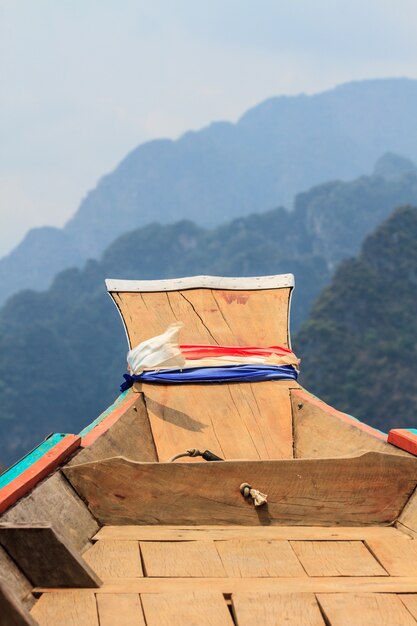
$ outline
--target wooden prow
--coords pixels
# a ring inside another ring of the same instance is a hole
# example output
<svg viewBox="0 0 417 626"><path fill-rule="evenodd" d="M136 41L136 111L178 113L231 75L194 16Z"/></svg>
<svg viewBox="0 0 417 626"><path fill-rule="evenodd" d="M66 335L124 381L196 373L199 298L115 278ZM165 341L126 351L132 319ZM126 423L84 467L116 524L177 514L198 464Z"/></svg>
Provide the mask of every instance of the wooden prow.
<svg viewBox="0 0 417 626"><path fill-rule="evenodd" d="M181 334L181 344L196 344L252 346L256 345L266 347L272 345L290 346L289 315L291 293L294 286L294 278L292 274L274 276L241 278L225 278L205 276L156 281L129 281L108 279L105 284L123 319L130 349L144 340L161 333L173 322L180 321L185 324Z"/></svg>

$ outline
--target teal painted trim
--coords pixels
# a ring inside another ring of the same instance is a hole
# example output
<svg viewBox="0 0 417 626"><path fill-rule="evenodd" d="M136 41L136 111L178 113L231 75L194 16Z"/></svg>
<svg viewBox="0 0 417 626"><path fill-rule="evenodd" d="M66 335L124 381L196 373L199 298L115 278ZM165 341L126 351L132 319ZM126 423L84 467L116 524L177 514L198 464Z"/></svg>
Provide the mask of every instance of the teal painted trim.
<svg viewBox="0 0 417 626"><path fill-rule="evenodd" d="M123 401L130 390L128 389L119 396L112 405L111 405L90 424L83 429L78 435L82 437L89 433L91 430L116 409Z"/></svg>
<svg viewBox="0 0 417 626"><path fill-rule="evenodd" d="M417 435L417 429L409 428L408 429L404 429L408 432L409 432L414 435Z"/></svg>
<svg viewBox="0 0 417 626"><path fill-rule="evenodd" d="M41 443L24 457L3 473L0 477L0 489L6 486L29 468L41 458L56 445L64 439L68 435L60 433L52 434L52 435Z"/></svg>
<svg viewBox="0 0 417 626"><path fill-rule="evenodd" d="M367 426L369 426L370 425L349 414L345 413L343 414L354 420ZM377 432L378 432L386 437L387 437L387 433L384 433L386 432L380 430L373 426L370 426L371 428Z"/></svg>

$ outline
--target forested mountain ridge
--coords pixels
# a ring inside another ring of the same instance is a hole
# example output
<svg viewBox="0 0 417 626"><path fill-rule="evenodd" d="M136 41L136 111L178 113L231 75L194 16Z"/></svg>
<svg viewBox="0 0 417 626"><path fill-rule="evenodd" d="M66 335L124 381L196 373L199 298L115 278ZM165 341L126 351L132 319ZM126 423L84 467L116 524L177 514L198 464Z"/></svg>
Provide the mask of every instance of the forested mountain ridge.
<svg viewBox="0 0 417 626"><path fill-rule="evenodd" d="M326 184L303 195L291 213L283 208L239 218L210 231L187 220L171 225L151 224L121 236L107 248L100 261L89 261L84 269L67 270L58 275L49 290L43 293L24 291L12 297L0 311L0 462L7 464L27 450L51 431L78 432L115 398L125 365L126 344L123 329L116 311L105 293L104 278L151 279L201 274L236 275L256 275L293 272L297 278L292 307L291 324L293 335L307 315L311 303L330 280L333 268L341 254L339 246L347 257L355 255L363 239L396 207L390 204L412 191L417 202L417 181L408 165L392 177L396 193L381 197L380 189L391 189L381 176L363 177L353 182ZM397 158L391 155L378 163L391 171ZM321 219L321 210L326 212L326 220ZM339 208L331 212L332 202Z"/></svg>
<svg viewBox="0 0 417 626"><path fill-rule="evenodd" d="M0 302L23 287L47 288L55 274L68 266L81 266L87 258L97 258L108 244L120 234L154 221L167 223L186 218L204 226L214 226L226 220L283 205L291 208L296 193L328 180L348 180L370 171L375 160L386 151L393 151L417 161L417 128L415 124L415 111L417 107L417 81L409 79L381 79L349 83L320 94L272 98L251 109L237 123L217 122L197 132L188 132L177 140L156 140L141 145L130 153L114 171L101 179L96 188L87 194L74 216L63 229L50 228L34 229L10 255L0 260Z"/></svg>
<svg viewBox="0 0 417 626"><path fill-rule="evenodd" d="M104 281L105 276L129 278L161 278L203 273L212 274L251 274L282 273L292 269L300 276L296 309L301 313L301 298L311 300L328 279L323 261L306 255L304 259L289 259L276 243L288 215L283 209L242 219L213 231L208 231L188 221L164 226L153 224L122 236L108 248L100 261L89 261L84 269L67 270L58 275L47 292L24 291L12 297L0 312L0 463L8 465L51 431L77 432L96 417L115 397L125 369L126 341L120 318L105 292Z"/></svg>
<svg viewBox="0 0 417 626"><path fill-rule="evenodd" d="M366 239L357 258L344 261L337 270L330 284L321 294L314 305L309 318L296 337L295 346L302 360L302 384L329 403L382 430L417 426L417 381L414 374L417 368L417 248L417 208L405 207L398 210Z"/></svg>

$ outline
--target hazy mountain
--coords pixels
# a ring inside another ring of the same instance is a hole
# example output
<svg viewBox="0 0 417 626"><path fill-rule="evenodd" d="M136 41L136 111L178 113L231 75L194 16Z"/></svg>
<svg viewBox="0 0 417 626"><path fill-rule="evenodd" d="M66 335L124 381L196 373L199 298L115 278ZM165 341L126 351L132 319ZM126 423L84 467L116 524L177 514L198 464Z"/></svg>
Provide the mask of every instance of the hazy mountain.
<svg viewBox="0 0 417 626"><path fill-rule="evenodd" d="M253 275L293 272L297 279L292 308L292 329L294 333L306 317L312 301L331 278L332 268L341 256L350 257L357 253L361 242L394 208L399 199L412 193L417 204L417 177L408 169L398 177L388 181L380 176L363 177L351 182L322 185L299 197L293 212L281 209L239 218L210 230L185 220L172 225L152 224L122 235L106 249L100 261L89 261L84 269L70 269L59 274L47 292L24 291L12 297L0 312L0 462L9 463L51 431L77 432L111 402L117 392L124 368L126 348L124 333L117 313L106 295L103 280L107 277L156 279L204 273L226 275ZM311 370L307 357L302 369ZM300 339L300 352L304 354L304 345ZM398 307L403 305L399 294ZM390 159L384 156L385 166Z"/></svg>
<svg viewBox="0 0 417 626"><path fill-rule="evenodd" d="M252 274L281 273L293 270L299 276L295 315L299 316L329 277L323 260L307 254L303 257L287 256L285 238L290 218L286 210L279 209L266 214L242 218L210 232L188 221L164 226L153 224L123 235L107 249L100 261L89 261L84 269L67 270L58 275L48 292L23 291L12 297L0 312L0 461L7 466L50 432L77 432L96 417L115 397L125 369L126 341L119 315L107 296L103 282L105 276L121 276L125 278L160 278L203 273L220 274Z"/></svg>
<svg viewBox="0 0 417 626"><path fill-rule="evenodd" d="M146 143L133 150L113 172L100 180L96 188L88 194L73 217L61 232L54 229L36 229L7 257L0 261L0 302L22 287L47 288L56 272L71 265L81 266L87 258L97 258L107 245L122 233L155 220L165 223L187 218L201 225L212 226L225 220L282 205L291 208L296 193L328 180L348 180L370 171L375 160L389 150L417 161L417 126L414 119L417 106L417 80L388 79L363 81L346 84L321 94L271 98L247 112L236 124L224 122L215 123L197 132L188 132L177 140L159 140ZM42 255L35 254L33 250L42 249Z"/></svg>
<svg viewBox="0 0 417 626"><path fill-rule="evenodd" d="M302 360L302 382L313 392L331 404L383 430L398 427L416 427L417 383L414 373L417 368L417 263L417 208L406 207L398 210L373 234L366 239L358 257L342 263L329 286L316 301L310 317L296 338L296 345Z"/></svg>

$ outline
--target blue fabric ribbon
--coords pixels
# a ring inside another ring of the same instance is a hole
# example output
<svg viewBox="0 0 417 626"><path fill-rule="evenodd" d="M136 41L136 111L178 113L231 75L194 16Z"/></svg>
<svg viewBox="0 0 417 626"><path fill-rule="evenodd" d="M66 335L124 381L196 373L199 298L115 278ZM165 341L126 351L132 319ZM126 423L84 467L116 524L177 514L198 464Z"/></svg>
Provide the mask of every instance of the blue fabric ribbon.
<svg viewBox="0 0 417 626"><path fill-rule="evenodd" d="M125 391L131 387L134 382L141 382L171 384L198 383L223 383L246 382L257 382L271 380L297 380L298 374L296 370L290 365L277 366L275 365L248 365L245 364L241 365L200 367L180 369L149 370L137 375L123 374L125 381L120 387L121 392Z"/></svg>

